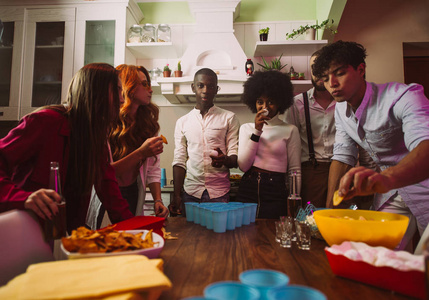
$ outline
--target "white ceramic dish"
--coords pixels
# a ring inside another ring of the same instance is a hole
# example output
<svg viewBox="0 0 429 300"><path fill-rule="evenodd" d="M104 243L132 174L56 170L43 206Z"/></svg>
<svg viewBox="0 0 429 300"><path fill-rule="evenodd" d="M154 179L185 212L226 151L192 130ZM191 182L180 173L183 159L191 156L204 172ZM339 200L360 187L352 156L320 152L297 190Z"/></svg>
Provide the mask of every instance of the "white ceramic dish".
<svg viewBox="0 0 429 300"><path fill-rule="evenodd" d="M143 255L149 258L157 258L159 254L162 250L164 245L164 240L159 234L152 232L153 240L155 244L154 247L150 248L119 252L101 253L84 253L70 252L65 249L61 242L61 250L66 254L69 259L73 259L88 258L109 256L126 255ZM136 234L141 232L145 232L142 237L143 239L149 231L147 230L126 230L125 232Z"/></svg>

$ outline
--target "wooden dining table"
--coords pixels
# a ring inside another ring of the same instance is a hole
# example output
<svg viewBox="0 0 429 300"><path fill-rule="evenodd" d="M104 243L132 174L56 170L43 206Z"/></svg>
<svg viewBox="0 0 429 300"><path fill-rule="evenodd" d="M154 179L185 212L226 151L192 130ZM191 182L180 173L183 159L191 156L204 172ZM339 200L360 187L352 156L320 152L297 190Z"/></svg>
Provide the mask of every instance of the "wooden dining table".
<svg viewBox="0 0 429 300"><path fill-rule="evenodd" d="M283 248L275 240L275 233L274 220L258 219L253 223L222 233L216 233L200 225L189 222L183 217L171 217L166 220L166 231L178 239L167 239L160 256L164 261L164 273L171 280L173 287L169 290L163 292L159 299L171 300L194 296L200 296L204 294L204 288L210 284L221 281L239 281L239 274L245 270L262 268L281 271L291 278L289 284L308 286L319 290L325 294L329 300L342 299L414 299L393 292L337 276L332 272L324 250L328 246L325 241L313 238L310 250L300 250L294 242L291 248Z"/></svg>

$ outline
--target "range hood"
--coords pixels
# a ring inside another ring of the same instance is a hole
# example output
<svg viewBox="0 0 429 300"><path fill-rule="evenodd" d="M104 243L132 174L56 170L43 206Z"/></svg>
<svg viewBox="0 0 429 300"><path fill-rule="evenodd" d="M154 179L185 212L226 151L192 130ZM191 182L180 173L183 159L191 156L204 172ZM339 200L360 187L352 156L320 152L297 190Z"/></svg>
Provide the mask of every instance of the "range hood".
<svg viewBox="0 0 429 300"><path fill-rule="evenodd" d="M172 103L195 103L195 96L191 89L191 85L195 72L202 68L206 67L215 71L218 75L218 83L220 90L216 97L216 102L239 102L243 89L243 84L246 80L245 63L247 58L234 34L233 25L233 21L239 14L240 0L188 0L189 7L196 20L196 22L194 34L181 59L182 71L188 76L177 78L173 77L169 78L157 78L161 88L161 93Z"/></svg>

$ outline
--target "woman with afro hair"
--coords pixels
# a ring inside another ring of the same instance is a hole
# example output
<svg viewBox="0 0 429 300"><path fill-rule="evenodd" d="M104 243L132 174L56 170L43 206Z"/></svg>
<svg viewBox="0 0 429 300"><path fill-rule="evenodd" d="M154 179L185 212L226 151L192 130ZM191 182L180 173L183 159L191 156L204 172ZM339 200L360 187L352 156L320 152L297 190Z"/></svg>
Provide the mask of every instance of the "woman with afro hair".
<svg viewBox="0 0 429 300"><path fill-rule="evenodd" d="M293 103L293 87L288 75L276 70L255 72L245 83L241 100L248 106L252 113L256 113L255 122L243 124L240 128L239 139L238 164L240 169L245 173L242 178L237 196L238 201L258 204L257 213L257 218L278 218L287 214L287 205L288 191L286 185L288 171L294 170L301 171L301 149L299 132L296 126L285 123L278 118L279 114L283 114Z"/></svg>

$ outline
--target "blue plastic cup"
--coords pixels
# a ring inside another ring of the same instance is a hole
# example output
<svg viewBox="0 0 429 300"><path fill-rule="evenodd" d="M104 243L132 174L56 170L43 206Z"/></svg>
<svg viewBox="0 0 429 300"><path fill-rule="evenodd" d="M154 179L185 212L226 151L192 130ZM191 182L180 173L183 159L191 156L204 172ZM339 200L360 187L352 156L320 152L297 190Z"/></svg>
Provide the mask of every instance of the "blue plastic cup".
<svg viewBox="0 0 429 300"><path fill-rule="evenodd" d="M208 226L206 224L206 212L208 209L208 208L202 205L200 205L200 225L204 227Z"/></svg>
<svg viewBox="0 0 429 300"><path fill-rule="evenodd" d="M260 294L257 289L243 284L239 282L231 281L225 281L221 282L217 282L212 284L208 286L204 289L204 297L222 300L226 299L231 300L244 300L242 299L251 300L257 300L260 298Z"/></svg>
<svg viewBox="0 0 429 300"><path fill-rule="evenodd" d="M161 179L160 184L162 189L166 184L166 170L165 168L161 168Z"/></svg>
<svg viewBox="0 0 429 300"><path fill-rule="evenodd" d="M246 202L243 206L243 225L249 225L251 222L251 214L252 208L251 204L247 203Z"/></svg>
<svg viewBox="0 0 429 300"><path fill-rule="evenodd" d="M194 222L195 224L199 224L201 223L200 218L200 204L196 203L195 203L193 207L193 216Z"/></svg>
<svg viewBox="0 0 429 300"><path fill-rule="evenodd" d="M213 230L213 207L208 207L205 211L206 224L206 228L210 230Z"/></svg>
<svg viewBox="0 0 429 300"><path fill-rule="evenodd" d="M306 286L294 285L288 285L288 286L276 288L268 291L268 300L281 300L285 299L292 300L327 300L327 298L324 294L317 290Z"/></svg>
<svg viewBox="0 0 429 300"><path fill-rule="evenodd" d="M212 210L213 220L213 231L217 233L222 233L226 232L228 210L223 208L215 208Z"/></svg>
<svg viewBox="0 0 429 300"><path fill-rule="evenodd" d="M245 203L241 202L229 202L229 205L242 205Z"/></svg>
<svg viewBox="0 0 429 300"><path fill-rule="evenodd" d="M227 221L227 230L233 230L235 229L236 221L236 210L238 210L234 207L230 207L230 206L226 209L228 210Z"/></svg>
<svg viewBox="0 0 429 300"><path fill-rule="evenodd" d="M214 298L209 298L202 296L190 296L192 297L188 297L181 299L184 300L217 300Z"/></svg>
<svg viewBox="0 0 429 300"><path fill-rule="evenodd" d="M253 223L254 223L256 219L256 215L257 209L258 204L256 203L249 203L247 204L251 207L251 211L250 222Z"/></svg>
<svg viewBox="0 0 429 300"><path fill-rule="evenodd" d="M181 299L183 300L218 300L214 298L209 298L202 296L194 296L185 298Z"/></svg>
<svg viewBox="0 0 429 300"><path fill-rule="evenodd" d="M244 207L243 205L234 205L232 206L236 208L236 228L239 227L241 227L243 225L243 221Z"/></svg>
<svg viewBox="0 0 429 300"><path fill-rule="evenodd" d="M195 203L191 202L185 202L186 219L187 221L192 222L194 221L194 218L193 207Z"/></svg>
<svg viewBox="0 0 429 300"><path fill-rule="evenodd" d="M272 270L264 269L255 269L242 272L239 276L240 281L244 284L255 288L259 290L261 300L268 300L268 291L278 287L282 287L286 286L289 282L289 277L285 274L281 272Z"/></svg>

